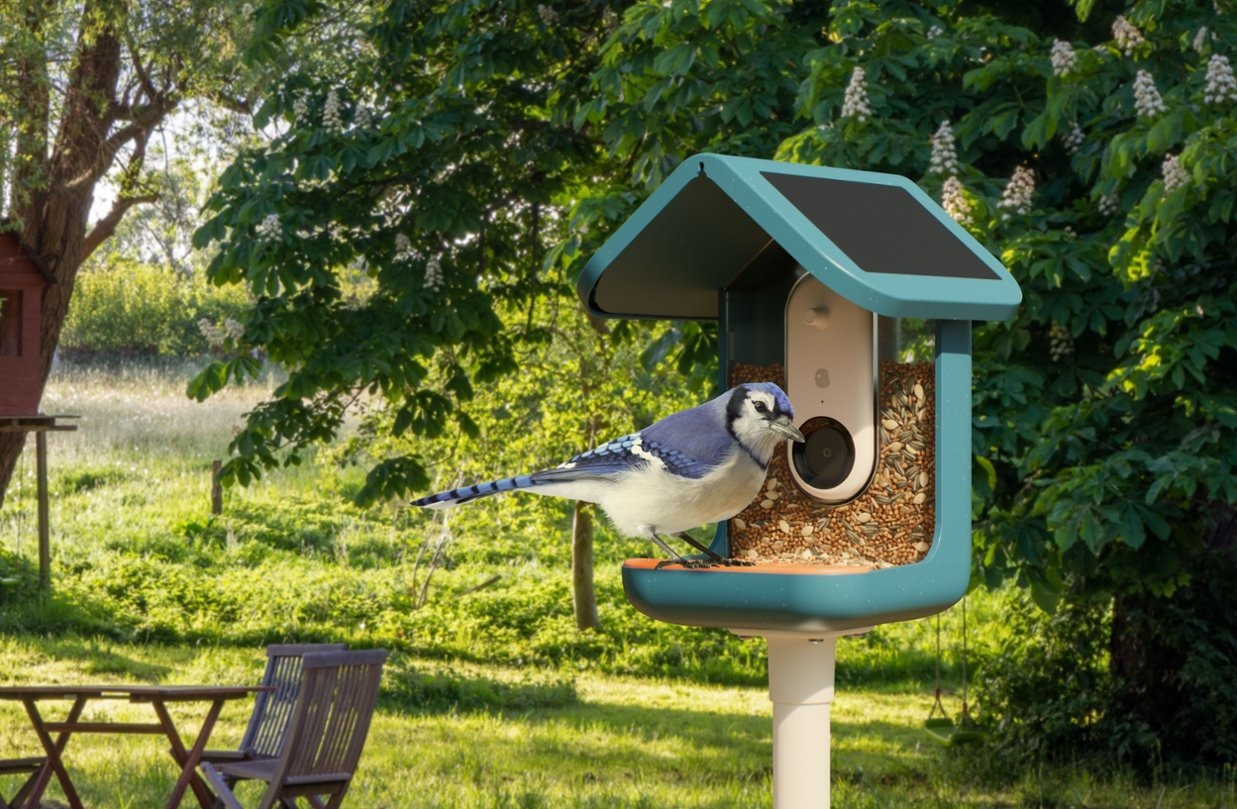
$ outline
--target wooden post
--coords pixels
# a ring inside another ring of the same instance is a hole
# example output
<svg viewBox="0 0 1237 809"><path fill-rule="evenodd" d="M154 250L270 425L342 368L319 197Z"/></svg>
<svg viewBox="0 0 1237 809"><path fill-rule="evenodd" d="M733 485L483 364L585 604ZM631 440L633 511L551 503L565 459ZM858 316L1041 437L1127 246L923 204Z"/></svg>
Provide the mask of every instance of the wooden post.
<svg viewBox="0 0 1237 809"><path fill-rule="evenodd" d="M50 552L49 507L47 469L47 455L46 432L42 430L35 431L36 451L37 507L39 570L40 585L43 590L50 590Z"/></svg>
<svg viewBox="0 0 1237 809"><path fill-rule="evenodd" d="M0 414L0 433L35 433L36 459L36 485L39 573L40 586L45 591L50 590L51 573L49 515L48 472L46 433L50 431L64 432L77 430L77 425L57 424L57 418L79 418L68 414L62 416L38 414L15 416Z"/></svg>
<svg viewBox="0 0 1237 809"><path fill-rule="evenodd" d="M220 475L222 464L221 460L213 460L212 465L211 490L211 515L221 515L223 502L222 489L220 481Z"/></svg>
<svg viewBox="0 0 1237 809"><path fill-rule="evenodd" d="M577 629L596 629L600 626L594 579L594 550L593 546L594 534L590 505L582 501L576 501L574 505L572 531L572 557L573 603Z"/></svg>

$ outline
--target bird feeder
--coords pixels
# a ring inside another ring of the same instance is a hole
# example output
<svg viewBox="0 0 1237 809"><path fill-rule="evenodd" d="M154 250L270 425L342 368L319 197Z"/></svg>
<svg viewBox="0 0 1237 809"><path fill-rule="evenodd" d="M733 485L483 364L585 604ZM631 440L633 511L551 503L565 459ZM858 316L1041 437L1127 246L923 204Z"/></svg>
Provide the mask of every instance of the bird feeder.
<svg viewBox="0 0 1237 809"><path fill-rule="evenodd" d="M37 413L41 390L41 374L39 362L41 305L44 289L54 280L46 267L12 232L2 232L0 236L0 416L31 415Z"/></svg>
<svg viewBox="0 0 1237 809"><path fill-rule="evenodd" d="M903 176L706 154L682 163L588 261L577 288L590 313L606 317L717 320L721 388L754 381L776 381L787 391L806 441L775 454L762 495L735 518L717 527L712 549L751 565L691 569L646 559L627 560L622 571L626 596L638 610L656 619L679 624L726 628L744 636L762 635L769 640L771 697L774 703L774 804L780 808L828 804L828 729L836 638L883 623L929 616L954 604L965 592L971 568L971 321L1012 317L1022 293L1003 266L924 192Z"/></svg>

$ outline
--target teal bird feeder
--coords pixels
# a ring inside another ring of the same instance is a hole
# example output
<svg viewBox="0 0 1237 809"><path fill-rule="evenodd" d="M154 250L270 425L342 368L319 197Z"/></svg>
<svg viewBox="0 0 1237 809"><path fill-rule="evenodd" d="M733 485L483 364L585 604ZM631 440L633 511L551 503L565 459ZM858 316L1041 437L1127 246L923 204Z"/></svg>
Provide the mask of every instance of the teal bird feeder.
<svg viewBox="0 0 1237 809"><path fill-rule="evenodd" d="M577 288L589 312L604 317L717 320L721 388L754 381L776 381L787 391L805 440L776 455L760 497L736 517L717 527L712 549L750 565L691 569L644 559L627 560L622 570L626 596L640 612L670 623L724 628L769 640L771 697L774 703L774 805L779 808L828 805L828 719L836 639L883 623L920 618L946 609L964 595L971 570L971 322L1012 317L1022 297L1018 286L1000 262L909 179L887 174L706 154L681 164L588 261Z"/></svg>

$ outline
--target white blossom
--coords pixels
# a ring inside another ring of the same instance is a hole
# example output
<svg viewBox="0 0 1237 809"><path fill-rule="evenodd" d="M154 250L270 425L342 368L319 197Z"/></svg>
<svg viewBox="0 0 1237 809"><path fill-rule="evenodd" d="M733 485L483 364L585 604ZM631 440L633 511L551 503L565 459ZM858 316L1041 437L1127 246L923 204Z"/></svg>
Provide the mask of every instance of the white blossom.
<svg viewBox="0 0 1237 809"><path fill-rule="evenodd" d="M282 226L277 214L272 213L265 216L255 229L259 238L265 241L272 241L280 238L282 234Z"/></svg>
<svg viewBox="0 0 1237 809"><path fill-rule="evenodd" d="M1051 50L1050 58L1054 75L1060 77L1064 77L1073 71L1076 65L1076 56L1071 44L1061 40L1054 40Z"/></svg>
<svg viewBox="0 0 1237 809"><path fill-rule="evenodd" d="M1002 220L1009 220L1014 214L1025 215L1030 213L1032 197L1035 189L1035 178L1033 169L1025 166L1019 166L1004 189L1001 200L997 206L1005 211L1002 215Z"/></svg>
<svg viewBox="0 0 1237 809"><path fill-rule="evenodd" d="M853 71L845 91L841 117L846 118L854 118L860 121L865 121L871 112L868 102L867 87L864 69L856 66Z"/></svg>
<svg viewBox="0 0 1237 809"><path fill-rule="evenodd" d="M1068 329L1054 321L1049 327L1049 338L1050 344L1049 349L1051 358L1054 362L1058 362L1065 357L1073 354L1075 350L1074 341Z"/></svg>
<svg viewBox="0 0 1237 809"><path fill-rule="evenodd" d="M208 319L204 317L197 321L199 330L210 348L215 349L222 347L224 339L224 333Z"/></svg>
<svg viewBox="0 0 1237 809"><path fill-rule="evenodd" d="M963 225L972 225L972 207L970 201L966 198L962 184L956 175L948 178L943 184L941 201L942 207L954 220Z"/></svg>
<svg viewBox="0 0 1237 809"><path fill-rule="evenodd" d="M1062 136L1066 151L1071 155L1077 154L1085 139L1085 136L1081 127L1077 122L1072 122L1069 131Z"/></svg>
<svg viewBox="0 0 1237 809"><path fill-rule="evenodd" d="M1227 57L1220 54L1214 54L1209 58L1206 74L1206 84L1204 92L1204 101L1208 104L1220 104L1237 100L1237 80L1234 76L1234 71Z"/></svg>
<svg viewBox="0 0 1237 809"><path fill-rule="evenodd" d="M1134 96L1136 113L1139 117L1152 118L1166 111L1166 107L1151 75L1147 70L1141 69L1137 72L1134 82Z"/></svg>
<svg viewBox="0 0 1237 809"><path fill-rule="evenodd" d="M1135 49L1146 41L1139 29L1131 23L1123 16L1118 16L1112 26L1112 35L1119 48L1127 57L1132 55Z"/></svg>
<svg viewBox="0 0 1237 809"><path fill-rule="evenodd" d="M223 328L227 335L234 340L238 340L244 335L244 326L235 319L229 317L225 318Z"/></svg>
<svg viewBox="0 0 1237 809"><path fill-rule="evenodd" d="M956 175L959 165L955 141L950 122L944 119L931 139L930 173L942 175Z"/></svg>
<svg viewBox="0 0 1237 809"><path fill-rule="evenodd" d="M366 106L359 106L356 111L354 117L354 124L357 129L367 129L373 125L373 117L371 111Z"/></svg>
<svg viewBox="0 0 1237 809"><path fill-rule="evenodd" d="M306 96L303 92L297 94L293 101L292 107L293 115L297 123L303 122L308 113L308 101Z"/></svg>
<svg viewBox="0 0 1237 809"><path fill-rule="evenodd" d="M926 39L931 40L944 33L943 29L938 25L933 25L926 31Z"/></svg>
<svg viewBox="0 0 1237 809"><path fill-rule="evenodd" d="M539 4L537 7L537 12L543 24L547 25L551 25L557 20L557 12L552 8L543 4Z"/></svg>
<svg viewBox="0 0 1237 809"><path fill-rule="evenodd" d="M441 260L439 256L435 255L430 257L426 265L424 285L426 289L432 292L437 292L441 290L444 284L444 278L441 266Z"/></svg>
<svg viewBox="0 0 1237 809"><path fill-rule="evenodd" d="M1192 43L1194 50L1200 54L1204 52L1210 38L1210 32L1206 26L1201 26L1196 33Z"/></svg>
<svg viewBox="0 0 1237 809"><path fill-rule="evenodd" d="M1120 202L1119 197L1116 193L1106 194L1101 196L1098 202L1097 208L1100 214L1104 216L1111 216L1117 213L1120 208Z"/></svg>
<svg viewBox="0 0 1237 809"><path fill-rule="evenodd" d="M1179 158L1175 155L1167 154L1162 163L1162 171L1164 182L1164 190L1166 194L1189 183L1190 177L1187 171L1180 165Z"/></svg>
<svg viewBox="0 0 1237 809"><path fill-rule="evenodd" d="M394 257L396 261L407 261L413 257L410 238L404 233L400 232L395 235L395 244L396 252Z"/></svg>
<svg viewBox="0 0 1237 809"><path fill-rule="evenodd" d="M343 128L341 104L338 93L335 89L331 89L328 93L323 107L322 122L324 128L332 132L341 132Z"/></svg>

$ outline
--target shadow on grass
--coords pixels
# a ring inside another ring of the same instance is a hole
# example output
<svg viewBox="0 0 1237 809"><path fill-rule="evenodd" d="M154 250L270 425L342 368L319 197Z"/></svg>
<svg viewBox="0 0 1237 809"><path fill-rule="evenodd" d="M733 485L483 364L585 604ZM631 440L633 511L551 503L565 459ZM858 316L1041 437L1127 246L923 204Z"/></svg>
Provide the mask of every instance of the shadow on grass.
<svg viewBox="0 0 1237 809"><path fill-rule="evenodd" d="M512 679L502 679L481 675L471 675L449 672L421 672L396 659L389 662L385 671L380 708L412 714L427 714L457 712L525 712L538 709L552 709L577 704L578 696L572 679L559 674L538 672L524 673Z"/></svg>
<svg viewBox="0 0 1237 809"><path fill-rule="evenodd" d="M70 632L82 635L97 635L119 639L121 635L113 620L72 599L57 594L54 588L50 591L41 588L37 566L33 561L4 549L0 549L0 632L23 634L59 634Z"/></svg>

